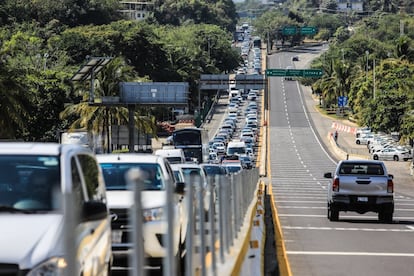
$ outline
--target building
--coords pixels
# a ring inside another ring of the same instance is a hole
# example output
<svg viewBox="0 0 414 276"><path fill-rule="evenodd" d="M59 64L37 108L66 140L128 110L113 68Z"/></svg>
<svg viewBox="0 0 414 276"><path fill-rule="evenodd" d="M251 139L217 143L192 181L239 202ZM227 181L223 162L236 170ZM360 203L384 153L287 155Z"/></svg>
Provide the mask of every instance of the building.
<svg viewBox="0 0 414 276"><path fill-rule="evenodd" d="M355 11L362 12L363 10L363 1L361 0L337 0L338 4L337 9L340 11Z"/></svg>
<svg viewBox="0 0 414 276"><path fill-rule="evenodd" d="M120 1L121 9L118 11L122 14L127 18L133 20L142 20L146 18L152 12L154 4L153 1L149 0L126 0L124 1Z"/></svg>

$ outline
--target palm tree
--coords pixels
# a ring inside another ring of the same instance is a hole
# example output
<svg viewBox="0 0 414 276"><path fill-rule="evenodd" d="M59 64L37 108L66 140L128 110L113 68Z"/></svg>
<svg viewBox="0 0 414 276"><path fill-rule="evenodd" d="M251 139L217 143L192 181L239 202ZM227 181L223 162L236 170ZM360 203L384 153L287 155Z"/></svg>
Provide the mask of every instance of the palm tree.
<svg viewBox="0 0 414 276"><path fill-rule="evenodd" d="M84 94L85 101L78 104L70 105L65 108L60 115L61 118L68 118L77 117L70 126L70 130L79 129L85 129L89 132L98 134L105 138L103 148L110 153L110 124L127 124L129 116L128 108L121 106L101 105L91 106L86 100L88 95ZM99 73L94 83L95 85L94 90L98 97L109 96L119 96L119 83L130 80L134 78L132 67L126 65L122 58L115 58ZM143 132L156 135L156 128L155 119L149 117L141 116L136 110L134 118L134 125ZM85 91L81 89L79 91Z"/></svg>
<svg viewBox="0 0 414 276"><path fill-rule="evenodd" d="M4 64L0 64L0 138L5 139L15 139L19 131L23 133L25 126L25 117L27 114L27 96L22 93L24 90L16 79L17 72L12 72L5 67Z"/></svg>

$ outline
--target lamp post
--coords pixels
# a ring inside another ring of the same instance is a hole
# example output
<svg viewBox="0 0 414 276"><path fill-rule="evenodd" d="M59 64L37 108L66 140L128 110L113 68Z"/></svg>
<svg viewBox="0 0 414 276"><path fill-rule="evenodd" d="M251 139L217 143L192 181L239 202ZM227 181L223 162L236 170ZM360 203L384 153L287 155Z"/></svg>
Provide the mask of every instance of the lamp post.
<svg viewBox="0 0 414 276"><path fill-rule="evenodd" d="M367 51L369 50L365 51L366 55L366 79L368 79L368 61L369 51Z"/></svg>

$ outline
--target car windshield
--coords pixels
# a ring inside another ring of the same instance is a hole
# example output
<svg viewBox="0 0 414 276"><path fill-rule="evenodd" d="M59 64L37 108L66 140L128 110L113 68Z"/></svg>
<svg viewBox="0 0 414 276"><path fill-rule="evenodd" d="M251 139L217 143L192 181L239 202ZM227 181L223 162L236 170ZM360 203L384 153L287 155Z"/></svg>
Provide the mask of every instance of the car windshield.
<svg viewBox="0 0 414 276"><path fill-rule="evenodd" d="M229 147L228 150L227 154L229 155L240 154L245 154L246 152L246 148L244 147Z"/></svg>
<svg viewBox="0 0 414 276"><path fill-rule="evenodd" d="M6 212L23 210L40 211L49 211L58 209L61 201L60 194L60 168L59 159L55 156L40 156L36 155L30 156L8 156L0 156L0 212Z"/></svg>
<svg viewBox="0 0 414 276"><path fill-rule="evenodd" d="M226 166L226 169L228 173L235 173L241 171L242 167L240 166Z"/></svg>
<svg viewBox="0 0 414 276"><path fill-rule="evenodd" d="M106 187L107 190L129 190L128 184L126 178L126 173L129 169L134 168L139 168L145 172L144 190L160 190L164 189L164 181L162 177L162 173L161 168L158 164L148 163L101 163L100 165L102 169Z"/></svg>
<svg viewBox="0 0 414 276"><path fill-rule="evenodd" d="M205 165L204 168L208 176L209 175L221 175L225 174L225 171L223 167L217 166L211 166Z"/></svg>

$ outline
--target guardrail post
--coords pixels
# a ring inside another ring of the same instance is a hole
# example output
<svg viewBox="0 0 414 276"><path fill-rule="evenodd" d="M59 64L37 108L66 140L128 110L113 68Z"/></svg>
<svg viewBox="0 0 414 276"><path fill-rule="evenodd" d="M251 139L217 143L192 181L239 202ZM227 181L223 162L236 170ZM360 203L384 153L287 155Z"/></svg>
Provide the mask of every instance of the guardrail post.
<svg viewBox="0 0 414 276"><path fill-rule="evenodd" d="M230 205L229 209L230 211L230 218L228 221L231 223L231 227L229 227L230 231L230 236L229 247L233 245L234 243L235 234L236 228L236 224L235 226L236 220L235 216L236 212L236 208L237 208L235 200L235 191L234 182L235 184L234 178L234 174L231 174L230 181L229 189L230 201L231 202Z"/></svg>
<svg viewBox="0 0 414 276"><path fill-rule="evenodd" d="M216 215L215 206L216 193L218 180L218 175L217 175L213 178L209 177L210 186L209 184L210 194L210 210L209 214L210 232L210 250L212 258L212 267L213 275L216 275L217 271L216 262L215 238L215 219Z"/></svg>
<svg viewBox="0 0 414 276"><path fill-rule="evenodd" d="M133 247L133 251L136 254L130 254L129 261L131 265L132 275L135 276L146 275L143 269L145 265L144 262L143 233L142 208L141 194L144 186L144 182L145 178L142 170L135 168L136 169L131 169L127 172L126 177L128 187L133 190L134 199L134 203L131 207L129 214L129 218L132 224L131 235Z"/></svg>
<svg viewBox="0 0 414 276"><path fill-rule="evenodd" d="M185 275L188 276L192 276L193 274L193 259L194 237L194 227L195 223L194 200L194 188L193 183L191 180L190 183L186 183L186 195L185 195L188 199L187 205L188 211L189 220L187 229L186 238L186 254Z"/></svg>
<svg viewBox="0 0 414 276"><path fill-rule="evenodd" d="M206 254L205 241L205 219L204 198L204 193L205 195L204 184L206 183L202 183L201 178L198 176L195 177L196 181L197 189L199 212L199 227L200 249L200 256L201 272L201 276L206 276L205 258Z"/></svg>
<svg viewBox="0 0 414 276"><path fill-rule="evenodd" d="M219 229L220 259L222 264L224 264L225 260L224 254L225 242L225 235L224 230L225 220L224 211L225 193L224 188L225 176L220 175L219 177L218 188L219 194L218 192L219 202L219 213L218 211L219 219Z"/></svg>
<svg viewBox="0 0 414 276"><path fill-rule="evenodd" d="M163 260L163 275L166 276L174 275L176 272L176 265L181 265L176 263L176 256L174 253L174 213L175 207L172 200L166 200L166 203L164 209L164 213L167 214L167 235L164 235L163 239L167 249L166 251L167 255ZM166 179L166 199L172 199L174 196L174 189L175 191L174 183L172 179Z"/></svg>

